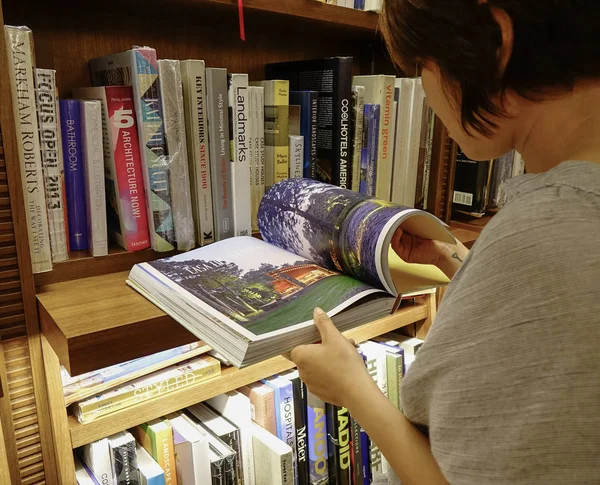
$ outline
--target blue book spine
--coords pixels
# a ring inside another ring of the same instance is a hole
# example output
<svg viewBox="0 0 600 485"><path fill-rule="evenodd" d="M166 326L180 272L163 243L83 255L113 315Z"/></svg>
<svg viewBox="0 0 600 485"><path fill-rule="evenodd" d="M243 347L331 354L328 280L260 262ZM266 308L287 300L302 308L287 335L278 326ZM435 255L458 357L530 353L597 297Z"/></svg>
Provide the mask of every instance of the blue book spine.
<svg viewBox="0 0 600 485"><path fill-rule="evenodd" d="M60 100L60 109L63 151L65 159L65 180L70 250L88 250L87 226L87 215L84 172L82 138L80 120L80 104L78 100Z"/></svg>
<svg viewBox="0 0 600 485"><path fill-rule="evenodd" d="M312 393L308 392L307 397L307 413L308 435L309 473L311 485L323 485L328 483L329 472L328 467L327 421L326 414L325 403Z"/></svg>
<svg viewBox="0 0 600 485"><path fill-rule="evenodd" d="M366 432L361 428L360 435L361 444L360 442L362 461L362 475L363 485L370 485L372 476L371 478L370 453L369 454L370 447L370 440Z"/></svg>
<svg viewBox="0 0 600 485"><path fill-rule="evenodd" d="M355 0L354 3L354 8L360 10L364 10L365 8L365 0Z"/></svg>
<svg viewBox="0 0 600 485"><path fill-rule="evenodd" d="M304 147L304 156L303 175L305 178L316 179L317 149L317 107L318 91L290 91L290 104L301 106L300 127L300 131L305 140Z"/></svg>
<svg viewBox="0 0 600 485"><path fill-rule="evenodd" d="M364 132L363 147L366 147L367 155L366 191L365 195L371 196L375 196L377 173L377 165L379 134L380 112L380 106L373 104L365 104L364 109ZM361 171L362 169L362 160L361 162Z"/></svg>
<svg viewBox="0 0 600 485"><path fill-rule="evenodd" d="M274 394L276 413L276 419L277 437L291 447L293 451L293 463L295 479L296 484L298 481L297 452L296 435L294 413L293 387L292 382L281 377L262 381L275 390Z"/></svg>

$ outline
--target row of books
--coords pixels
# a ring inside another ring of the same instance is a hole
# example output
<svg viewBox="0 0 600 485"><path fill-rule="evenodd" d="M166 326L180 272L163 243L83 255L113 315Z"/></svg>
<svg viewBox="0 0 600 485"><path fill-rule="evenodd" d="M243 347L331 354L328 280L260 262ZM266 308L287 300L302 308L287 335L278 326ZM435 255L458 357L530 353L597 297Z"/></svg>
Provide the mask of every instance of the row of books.
<svg viewBox="0 0 600 485"><path fill-rule="evenodd" d="M410 207L425 208L434 124L433 112L426 107L420 79L398 79L386 75L352 76L352 57L341 57L266 65L266 81L249 82L247 74L228 73L225 68L209 68L200 60L158 60L155 49L143 47L89 61L93 87L72 89L73 99L58 100L55 71L35 68L32 31L26 27L5 27L11 64L11 82L27 211L30 244L34 273L51 270L53 264L67 259L69 250L89 250L93 256L106 256L111 239L127 250L184 251L234 236L244 236L258 230L257 212L266 188L290 177L312 178Z"/></svg>
<svg viewBox="0 0 600 485"><path fill-rule="evenodd" d="M375 444L370 442L366 433L344 408L326 404L307 390L297 371L289 371L216 397L207 401L87 445L76 451L77 478L79 485L95 483L121 485L137 483L194 485L202 483L247 485L252 484L369 484L388 471L388 466ZM422 340L390 334L358 346L372 378L400 410L400 388L402 377L414 359Z"/></svg>
<svg viewBox="0 0 600 485"><path fill-rule="evenodd" d="M479 162L469 159L459 148L457 158L453 197L453 212L456 216L465 215L475 217L481 217L488 211L496 210L501 206L503 195L503 185L507 180L525 173L525 166L522 156L514 150L498 158L489 161Z"/></svg>
<svg viewBox="0 0 600 485"><path fill-rule="evenodd" d="M334 5L361 10L381 12L383 1L381 0L316 0L322 3L332 4Z"/></svg>

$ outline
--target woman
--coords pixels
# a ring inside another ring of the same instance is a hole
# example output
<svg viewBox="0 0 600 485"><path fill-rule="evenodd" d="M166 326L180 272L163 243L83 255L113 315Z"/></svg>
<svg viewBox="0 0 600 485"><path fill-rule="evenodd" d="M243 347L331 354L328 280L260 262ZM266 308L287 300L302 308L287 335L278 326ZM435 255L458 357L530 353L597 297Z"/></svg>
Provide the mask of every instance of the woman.
<svg viewBox="0 0 600 485"><path fill-rule="evenodd" d="M400 256L412 262L432 262L453 277L435 323L402 385L403 415L380 393L353 347L320 310L315 310L315 323L322 335L322 344L298 347L290 354L310 390L329 402L346 407L373 439L404 484L577 484L600 483L600 361L594 353L600 348L600 191L600 45L596 39L600 20L599 0L386 0L381 26L393 60L407 72L419 64L428 102L469 157L479 160L493 159L514 148L524 156L527 174L507 184L505 205L487 226L470 253L434 242L419 241L408 234L397 233L393 246Z"/></svg>

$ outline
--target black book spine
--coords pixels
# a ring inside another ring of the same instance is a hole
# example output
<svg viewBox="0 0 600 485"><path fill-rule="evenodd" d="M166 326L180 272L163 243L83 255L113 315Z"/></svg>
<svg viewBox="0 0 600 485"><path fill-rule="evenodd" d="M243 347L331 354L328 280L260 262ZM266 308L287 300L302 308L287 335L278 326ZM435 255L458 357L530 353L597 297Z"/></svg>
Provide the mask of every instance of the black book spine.
<svg viewBox="0 0 600 485"><path fill-rule="evenodd" d="M350 438L351 436L350 419L349 414L346 408L328 404L326 405L328 436L328 451L329 485L352 485Z"/></svg>
<svg viewBox="0 0 600 485"><path fill-rule="evenodd" d="M356 485L363 485L362 461L361 434L361 425L351 417L351 428L352 432L351 437L352 463L352 482Z"/></svg>
<svg viewBox="0 0 600 485"><path fill-rule="evenodd" d="M307 390L303 381L298 377L291 379L293 389L294 409L294 413L296 432L298 479L298 485L310 485L310 479L308 453L307 415Z"/></svg>
<svg viewBox="0 0 600 485"><path fill-rule="evenodd" d="M332 177L332 183L346 189L350 189L350 174L349 169L352 158L351 108L352 106L351 94L352 82L352 59L348 58L338 59L337 76L337 81L334 86L333 101L334 105L333 136L334 161Z"/></svg>
<svg viewBox="0 0 600 485"><path fill-rule="evenodd" d="M311 179L316 179L317 159L317 121L318 113L317 109L318 105L318 94L315 92L311 92L309 97L310 103L310 169ZM304 143L308 143L306 139Z"/></svg>

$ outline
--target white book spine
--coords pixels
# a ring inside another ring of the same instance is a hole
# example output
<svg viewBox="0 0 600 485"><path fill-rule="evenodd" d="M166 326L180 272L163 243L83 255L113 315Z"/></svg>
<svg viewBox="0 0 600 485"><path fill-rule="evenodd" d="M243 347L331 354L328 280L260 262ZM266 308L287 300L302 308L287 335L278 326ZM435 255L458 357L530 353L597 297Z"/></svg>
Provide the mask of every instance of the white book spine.
<svg viewBox="0 0 600 485"><path fill-rule="evenodd" d="M352 86L353 105L354 129L353 146L352 175L352 190L358 192L360 189L360 171L361 155L363 135L364 109L364 96L365 90L364 86Z"/></svg>
<svg viewBox="0 0 600 485"><path fill-rule="evenodd" d="M251 236L251 204L250 181L250 156L248 149L250 136L248 124L249 116L249 99L248 74L229 74L228 101L231 114L230 124L232 137L230 149L232 169L232 192L234 231L234 236Z"/></svg>
<svg viewBox="0 0 600 485"><path fill-rule="evenodd" d="M299 135L289 135L290 166L290 178L303 178L303 165L304 143L304 137Z"/></svg>
<svg viewBox="0 0 600 485"><path fill-rule="evenodd" d="M254 453L254 463L257 485L294 485L293 454L292 448L256 424L252 424L252 429Z"/></svg>
<svg viewBox="0 0 600 485"><path fill-rule="evenodd" d="M194 223L190 190L190 183L184 113L182 79L179 60L172 60L162 59L158 61L165 137L167 153L167 162L169 166L169 180L171 188L173 219L178 250L183 251L191 250L195 246Z"/></svg>
<svg viewBox="0 0 600 485"><path fill-rule="evenodd" d="M82 458L102 485L117 485L115 481L112 466L108 439L105 438L86 445L83 448Z"/></svg>
<svg viewBox="0 0 600 485"><path fill-rule="evenodd" d="M81 127L84 150L85 187L87 207L88 239L91 254L95 257L108 255L108 247L104 169L103 139L102 132L102 112L101 101L80 101L81 119Z"/></svg>
<svg viewBox="0 0 600 485"><path fill-rule="evenodd" d="M45 190L52 257L54 263L68 260L66 225L65 218L64 182L63 177L64 173L62 153L62 145L60 141L60 125L58 115L58 98L54 70L44 69L35 69L38 116L42 154L42 163L45 185Z"/></svg>
<svg viewBox="0 0 600 485"><path fill-rule="evenodd" d="M262 87L256 87L257 99L257 118L258 136L257 134L258 142L258 162L257 162L259 174L259 183L258 192L259 204L260 206L260 201L265 194L266 188L266 172L265 143L264 120L264 107L265 101L264 88Z"/></svg>
<svg viewBox="0 0 600 485"><path fill-rule="evenodd" d="M36 109L33 68L34 59L31 29L24 27L5 26L5 36L7 47L10 81L16 130L16 134L27 228L33 273L38 273L52 270L52 257L45 197L39 131Z"/></svg>
<svg viewBox="0 0 600 485"><path fill-rule="evenodd" d="M196 228L196 242L201 246L214 242L214 227L211 178L209 158L208 129L207 120L205 62L200 60L188 60L181 62L185 109L189 160L189 168L191 183L193 211Z"/></svg>
<svg viewBox="0 0 600 485"><path fill-rule="evenodd" d="M257 217L258 172L257 167L257 141L256 96L255 87L249 86L248 94L249 104L248 128L249 138L248 151L250 164L250 184L251 206L251 229L253 233L258 230Z"/></svg>
<svg viewBox="0 0 600 485"><path fill-rule="evenodd" d="M414 87L411 105L411 119L408 139L409 139L406 170L404 180L404 198L402 205L409 207L414 207L415 201L418 166L419 149L425 94L422 85L421 78L413 79Z"/></svg>
<svg viewBox="0 0 600 485"><path fill-rule="evenodd" d="M423 210L428 210L428 198L430 182L433 147L435 128L435 112L429 107L427 107L426 111L428 119L428 129L426 145L426 154L424 171L423 182L423 191L424 197L423 206Z"/></svg>

